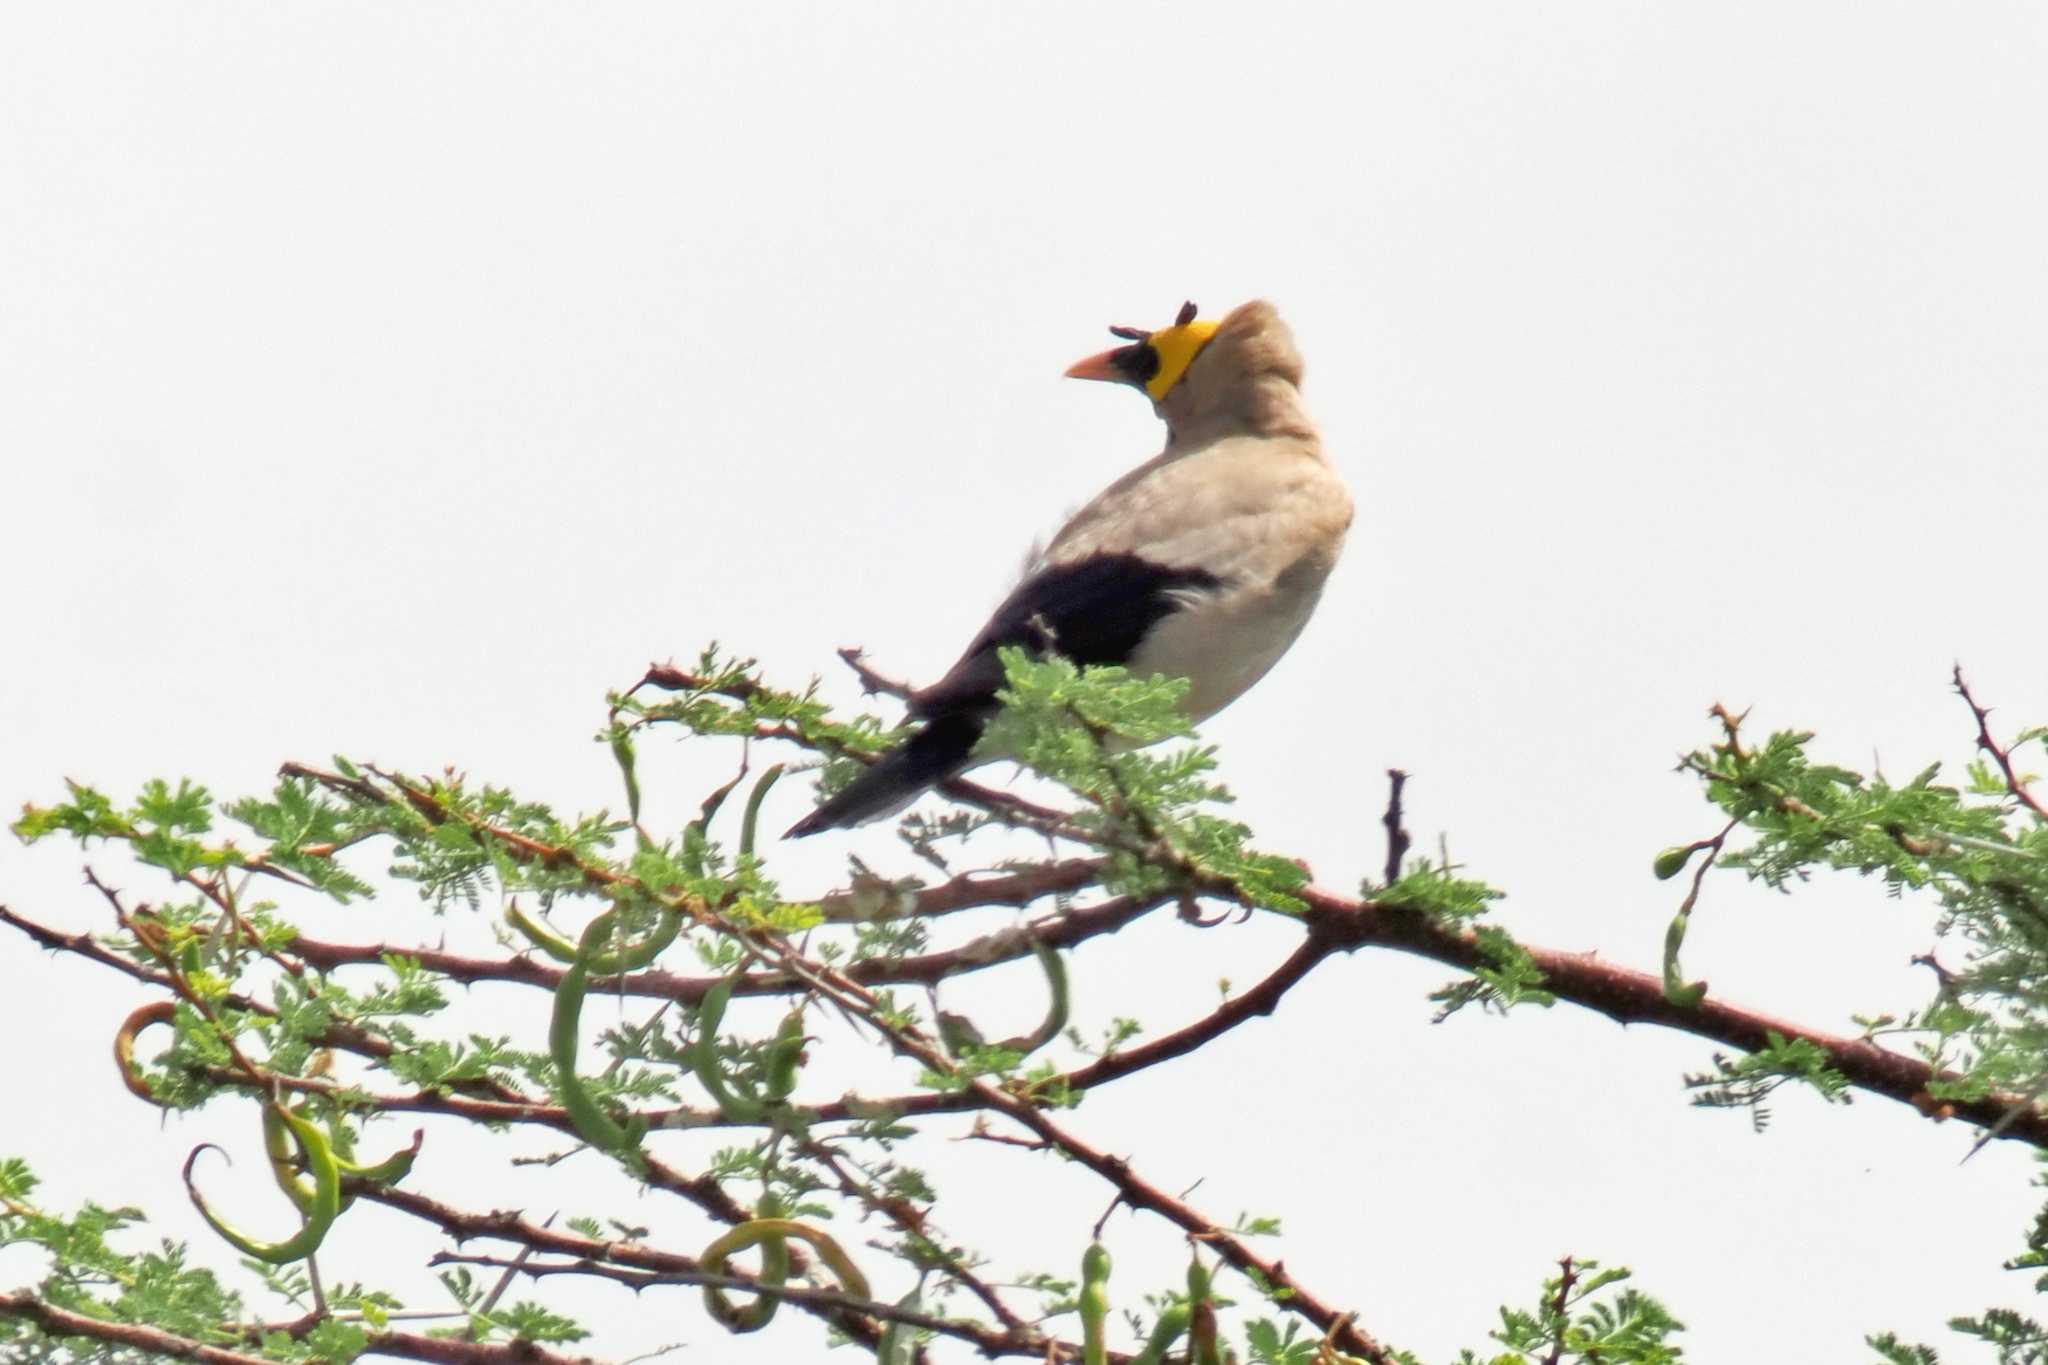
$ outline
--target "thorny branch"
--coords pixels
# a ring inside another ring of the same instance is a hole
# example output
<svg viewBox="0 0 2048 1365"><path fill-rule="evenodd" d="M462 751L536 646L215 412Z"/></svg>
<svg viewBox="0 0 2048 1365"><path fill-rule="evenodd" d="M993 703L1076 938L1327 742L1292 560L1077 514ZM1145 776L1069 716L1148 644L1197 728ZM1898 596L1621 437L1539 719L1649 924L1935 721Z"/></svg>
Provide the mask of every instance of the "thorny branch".
<svg viewBox="0 0 2048 1365"><path fill-rule="evenodd" d="M517 861L570 870L601 898L629 891L681 909L699 925L742 944L751 967L730 980L733 995L824 999L945 1085L892 1095L853 1095L735 1118L711 1108L647 1108L635 1114L656 1142L665 1131L713 1127L764 1127L854 1204L889 1221L929 1267L973 1295L993 1320L946 1317L791 1281L775 1287L741 1273L706 1274L693 1256L631 1241L602 1241L532 1223L513 1213L468 1213L414 1191L351 1180L349 1193L418 1218L457 1240L486 1237L514 1245L514 1258L443 1253L434 1262L496 1266L532 1276L586 1275L630 1285L701 1284L775 1294L870 1346L891 1319L970 1343L984 1355L1077 1360L1077 1345L1047 1336L939 1240L918 1203L886 1189L846 1156L828 1126L959 1112L975 1114L975 1134L1089 1168L1115 1189L1117 1202L1161 1218L1276 1293L1279 1305L1317 1325L1327 1346L1380 1363L1392 1354L1348 1313L1314 1294L1287 1268L1144 1176L1130 1159L1090 1144L1040 1097L1077 1095L1194 1052L1250 1020L1274 1013L1291 990L1326 960L1365 948L1392 949L1472 971L1489 962L1474 932L1394 904L1307 887L1300 943L1261 980L1181 1028L1030 1082L967 1073L934 1038L875 994L875 987L933 983L1116 932L1161 905L1200 897L1253 909L1238 886L1206 875L1145 828L1143 852L1178 880L1172 889L1066 909L1064 898L1097 885L1108 864L1100 852L956 875L932 888L857 882L814 901L827 924L926 919L1060 899L1060 912L938 951L839 963L808 956L789 940L726 920L722 905L641 886L628 874L450 807L430 788L373 768L365 778L289 764L283 771L369 804L403 804L436 825L455 820ZM1553 995L1623 1023L1653 1023L1754 1052L1778 1037L1812 1043L1850 1083L1932 1114L1960 1114L1995 1135L2048 1148L2048 1115L2026 1097L1999 1094L1934 1106L1927 1090L1942 1075L1869 1039L1833 1037L1712 998L1676 1005L1659 977L1582 954L1523 944ZM216 1009L275 1018L275 1006L230 992L201 1010L236 1064L202 1072L221 1088L321 1095L354 1112L429 1113L477 1123L537 1125L575 1135L569 1112L494 1076L382 1093L322 1075L285 1075L243 1054ZM405 956L447 979L555 991L565 971L531 953L478 957L425 946L331 942L302 935L258 951L294 977ZM75 1316L25 1294L0 1295L0 1315L182 1359L252 1365L257 1357L147 1329ZM374 1353L455 1365L568 1364L576 1359L527 1343L486 1344L384 1331L372 1335ZM0 906L0 919L45 948L78 955L201 1005L168 959L139 963L88 934L61 931ZM680 1196L720 1224L737 1225L755 1217L715 1174L693 1175L642 1150L638 1172L650 1187ZM1069 813L956 780L947 794L1054 841L1082 838ZM698 1006L720 981L651 968L590 980L593 991ZM385 1033L337 1018L314 1041L385 1070L397 1051ZM1954 679L2015 802L2043 814L1958 672ZM1410 842L1401 806L1406 773L1388 771L1386 882L1399 881ZM184 878L218 907L238 949L258 942L222 878ZM124 934L108 941L150 947L147 907L124 911L117 893L95 880ZM707 680L659 665L640 684L679 691L703 687ZM871 692L909 695L848 651L847 660ZM810 1274L816 1259L790 1246L791 1274ZM743 679L722 682L723 695L743 700L757 685ZM991 1115L1029 1137L988 1131ZM1558 1301L1567 1299L1574 1273L1568 1259ZM768 737L809 741L784 725Z"/></svg>
<svg viewBox="0 0 2048 1365"><path fill-rule="evenodd" d="M2032 793L2027 783L2014 767L2010 749L1994 739L1989 728L1989 709L1978 703L1963 676L1961 666L1956 665L1952 675L1953 686L1970 710L1977 725L1976 743L1979 749L1990 755L1997 766L2012 797L2039 820L2048 821L2048 809Z"/></svg>
<svg viewBox="0 0 2048 1365"><path fill-rule="evenodd" d="M1389 781L1389 798L1381 822L1387 833L1387 852L1384 870L1384 885L1391 885L1401 878L1407 854L1412 842L1404 823L1403 794L1409 774L1399 769L1388 769L1387 774Z"/></svg>
<svg viewBox="0 0 2048 1365"><path fill-rule="evenodd" d="M201 1365L276 1365L271 1358L215 1346L152 1327L92 1317L54 1306L26 1290L0 1293L0 1315L31 1322L52 1336L85 1338ZM370 1354L422 1361L434 1365L599 1365L590 1357L568 1355L528 1341L483 1343L397 1331L378 1331L367 1334Z"/></svg>

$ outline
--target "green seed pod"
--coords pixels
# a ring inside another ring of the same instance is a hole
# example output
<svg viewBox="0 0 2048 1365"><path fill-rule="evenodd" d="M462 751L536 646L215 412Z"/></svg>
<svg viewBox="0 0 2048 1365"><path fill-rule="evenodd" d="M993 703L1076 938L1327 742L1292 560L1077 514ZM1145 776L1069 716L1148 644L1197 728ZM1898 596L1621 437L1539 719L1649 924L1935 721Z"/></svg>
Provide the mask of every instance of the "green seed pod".
<svg viewBox="0 0 2048 1365"><path fill-rule="evenodd" d="M156 1024L174 1024L177 1008L171 1001L155 1001L139 1007L126 1018L117 1033L114 1045L114 1053L124 1085L135 1095L153 1105L163 1106L136 1068L134 1050L137 1037L146 1028Z"/></svg>
<svg viewBox="0 0 2048 1365"><path fill-rule="evenodd" d="M1110 1308L1107 1286L1112 1267L1110 1255L1101 1241L1093 1241L1085 1252L1082 1261L1082 1279L1078 1302L1078 1308L1083 1330L1083 1365L1107 1365L1107 1352L1105 1331Z"/></svg>
<svg viewBox="0 0 2048 1365"><path fill-rule="evenodd" d="M760 1097L736 1093L720 1066L717 1053L718 1029L737 982L737 973L719 981L708 990L697 1010L697 1038L689 1052L692 1067L700 1083L726 1119L734 1123L755 1123L765 1116L769 1107Z"/></svg>
<svg viewBox="0 0 2048 1365"><path fill-rule="evenodd" d="M678 936L681 925L681 913L665 903L659 909L656 927L641 941L621 945L610 951L598 951L594 945L609 940L615 920L612 910L599 915L586 930L583 938L593 946L587 961L587 971L601 976L636 970L651 964ZM506 922L545 953L564 963L575 963L581 950L578 945L555 933L529 916L515 902L506 912Z"/></svg>
<svg viewBox="0 0 2048 1365"><path fill-rule="evenodd" d="M1653 864L1653 872L1658 880L1669 880L1679 874L1685 868L1696 849L1694 845L1669 847L1658 854Z"/></svg>
<svg viewBox="0 0 2048 1365"><path fill-rule="evenodd" d="M803 1031L804 1011L799 1005L786 1014L769 1049L766 1064L766 1093L771 1100L784 1101L793 1091L803 1058L807 1038Z"/></svg>
<svg viewBox="0 0 2048 1365"><path fill-rule="evenodd" d="M1187 1303L1175 1303L1163 1311L1144 1349L1132 1359L1131 1365L1163 1365L1167 1351L1188 1330L1193 1312Z"/></svg>
<svg viewBox="0 0 2048 1365"><path fill-rule="evenodd" d="M294 1141L314 1181L311 1199L302 1212L302 1227L295 1236L276 1242L259 1242L229 1225L212 1212L192 1182L192 1167L198 1155L213 1144L202 1144L190 1153L182 1171L190 1200L217 1234L247 1256L273 1264L286 1264L310 1257L318 1248L340 1210L340 1174L327 1138L311 1123L286 1109L277 1108L278 1117Z"/></svg>
<svg viewBox="0 0 2048 1365"><path fill-rule="evenodd" d="M1050 1043L1067 1025L1070 1007L1070 990L1064 963L1057 950L1035 937L1031 946L1047 981L1049 996L1047 1011L1038 1027L1031 1032L1005 1041L998 1046L1027 1055Z"/></svg>
<svg viewBox="0 0 2048 1365"><path fill-rule="evenodd" d="M635 1160L645 1125L637 1119L622 1127L596 1104L576 1072L581 1010L587 987L588 968L582 954L589 952L604 931L602 915L585 930L577 961L567 969L557 987L550 1033L550 1054L556 1068L559 1095L577 1133L594 1146L628 1161Z"/></svg>
<svg viewBox="0 0 2048 1365"><path fill-rule="evenodd" d="M1686 1009L1698 1008L1708 989L1706 982L1686 982L1680 967L1679 955L1688 929L1688 912L1682 908L1674 917L1667 929L1663 969L1664 996L1673 1004Z"/></svg>
<svg viewBox="0 0 2048 1365"><path fill-rule="evenodd" d="M825 1265L832 1270L845 1294L858 1299L872 1299L869 1283L840 1245L827 1234L804 1223L782 1218L756 1218L733 1228L708 1245L699 1258L701 1269L708 1274L722 1274L727 1260L734 1253L747 1247L795 1238L811 1245ZM716 1317L718 1312L707 1285L707 1306ZM764 1244L764 1277L770 1248Z"/></svg>
<svg viewBox="0 0 2048 1365"><path fill-rule="evenodd" d="M754 854L758 816L764 800L784 771L784 765L776 764L765 772L752 791L744 809L738 851L742 858Z"/></svg>
<svg viewBox="0 0 2048 1365"><path fill-rule="evenodd" d="M620 770L628 801L629 819L638 823L641 805L641 793L636 773L636 757L630 731L623 727L615 729L610 739L610 749Z"/></svg>
<svg viewBox="0 0 2048 1365"><path fill-rule="evenodd" d="M781 1301L778 1295L763 1292L744 1308L734 1308L720 1287L708 1285L704 1289L707 1312L731 1333L744 1334L762 1330L773 1320ZM780 1286L786 1283L789 1269L787 1238L780 1235L768 1235L761 1238L761 1264L757 1279L770 1286ZM781 1200L765 1195L758 1208L763 1220L779 1216L783 1209Z"/></svg>

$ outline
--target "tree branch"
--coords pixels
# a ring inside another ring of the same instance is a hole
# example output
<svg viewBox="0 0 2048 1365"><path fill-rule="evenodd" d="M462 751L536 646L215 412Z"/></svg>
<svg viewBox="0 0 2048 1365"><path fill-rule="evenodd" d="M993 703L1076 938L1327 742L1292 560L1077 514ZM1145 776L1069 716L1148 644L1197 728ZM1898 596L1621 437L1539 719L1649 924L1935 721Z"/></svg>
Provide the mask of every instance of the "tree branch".
<svg viewBox="0 0 2048 1365"><path fill-rule="evenodd" d="M31 1322L51 1336L92 1339L202 1365L276 1365L268 1358L215 1346L155 1328L97 1318L55 1307L26 1290L0 1293L0 1315ZM568 1355L522 1339L501 1343L481 1343L384 1330L368 1334L367 1353L428 1362L432 1365L599 1365L590 1357Z"/></svg>
<svg viewBox="0 0 2048 1365"><path fill-rule="evenodd" d="M2036 819L2048 822L2048 809L2036 798L2014 767L2009 749L1999 744L1991 735L1988 724L1989 710L1978 703L1969 689L1958 663L1953 670L1953 686L1971 711L1977 725L1976 747L1992 756L2001 773L2008 791L2017 803L2033 813Z"/></svg>

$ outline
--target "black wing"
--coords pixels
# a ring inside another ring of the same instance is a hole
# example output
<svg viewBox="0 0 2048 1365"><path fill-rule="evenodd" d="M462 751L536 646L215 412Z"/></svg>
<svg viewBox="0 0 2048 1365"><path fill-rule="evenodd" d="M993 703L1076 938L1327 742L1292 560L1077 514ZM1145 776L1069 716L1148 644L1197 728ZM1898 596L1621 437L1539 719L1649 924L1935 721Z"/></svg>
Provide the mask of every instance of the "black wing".
<svg viewBox="0 0 2048 1365"><path fill-rule="evenodd" d="M790 829L786 837L801 837L878 818L904 806L927 787L969 768L976 744L996 708L996 692L1004 680L997 651L1005 645L1019 645L1035 655L1054 651L1083 666L1126 663L1153 626L1184 604L1175 594L1216 589L1223 580L1201 569L1172 569L1130 554L1107 554L1045 569L1025 581L1005 601L944 679L911 697L908 710L925 724L906 741L876 761L844 790Z"/></svg>
<svg viewBox="0 0 2048 1365"><path fill-rule="evenodd" d="M1021 646L1034 655L1056 653L1081 666L1126 664L1151 628L1184 604L1175 594L1219 588L1223 580L1201 568L1171 568L1128 553L1114 553L1047 567L1022 582L994 612L988 623L944 678L911 698L910 712L919 718L991 709L1003 678L997 651L1004 646Z"/></svg>

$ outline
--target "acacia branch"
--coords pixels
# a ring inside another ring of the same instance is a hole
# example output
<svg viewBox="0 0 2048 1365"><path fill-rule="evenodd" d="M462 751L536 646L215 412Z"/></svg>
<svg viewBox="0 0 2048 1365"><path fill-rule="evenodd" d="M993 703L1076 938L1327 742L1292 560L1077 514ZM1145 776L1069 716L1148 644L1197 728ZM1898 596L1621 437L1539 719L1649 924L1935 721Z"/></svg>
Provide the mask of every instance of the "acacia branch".
<svg viewBox="0 0 2048 1365"><path fill-rule="evenodd" d="M33 1323L50 1337L91 1339L201 1365L276 1365L267 1358L221 1347L152 1327L97 1318L63 1309L38 1298L32 1291L0 1292L0 1315ZM591 1357L567 1355L529 1341L483 1343L394 1331L367 1333L367 1353L444 1365L598 1365Z"/></svg>
<svg viewBox="0 0 2048 1365"><path fill-rule="evenodd" d="M1969 708L1977 724L1976 745L1991 756L1999 769L2009 794L2022 806L2033 813L2036 819L2048 822L2048 809L2032 793L2027 783L2016 770L2011 757L2011 750L1993 739L1989 727L1989 709L1979 704L1968 687L1959 664L1953 670L1953 687Z"/></svg>
<svg viewBox="0 0 2048 1365"><path fill-rule="evenodd" d="M363 1181L345 1182L348 1191L434 1224L460 1243L475 1238L499 1240L589 1264L584 1273L620 1278L599 1267L621 1268L678 1283L715 1285L784 1297L870 1347L880 1337L876 1321L895 1317L972 1343L986 1356L1015 1355L1044 1357L1051 1340L1027 1323L1001 1329L970 1320L932 1317L827 1290L810 1290L798 1285L772 1286L756 1278L737 1274L706 1275L697 1258L635 1242L596 1240L528 1222L513 1212L470 1213L418 1193ZM809 1263L794 1244L789 1249L793 1273L802 1274ZM463 1259L441 1252L434 1263ZM510 1260L490 1263L510 1267ZM530 1261L519 1268L530 1271Z"/></svg>
<svg viewBox="0 0 2048 1365"><path fill-rule="evenodd" d="M1126 1159L1109 1155L1073 1137L1034 1104L981 1078L966 1078L935 1041L886 1017L867 989L826 965L799 962L776 944L761 945L780 959L785 968L809 980L820 992L859 1017L889 1042L893 1050L937 1074L962 1080L984 1109L1001 1113L1044 1138L1064 1156L1090 1168L1116 1188L1123 1203L1161 1215L1216 1251L1226 1262L1277 1292L1276 1301L1289 1311L1301 1314L1327 1333L1347 1351L1379 1364L1393 1361L1393 1354L1355 1324L1353 1315L1335 1310L1301 1285L1282 1263L1257 1256L1241 1239L1199 1214L1194 1208L1139 1177Z"/></svg>
<svg viewBox="0 0 2048 1365"><path fill-rule="evenodd" d="M1061 949L1119 930L1164 902L1164 894L1148 897L1119 897L1024 927L986 935L960 947L913 957L868 959L848 966L848 977L866 985L932 984L957 974L1031 957L1033 940ZM298 936L288 946L306 962L325 969L351 965L381 965L388 954L409 957L424 967L464 984L491 981L555 990L567 969L524 952L510 958L473 956L420 946L340 943ZM721 978L680 976L660 968L619 975L590 977L590 992L663 999L695 1007ZM787 995L803 991L802 983L787 973L768 971L742 974L733 984L733 997ZM1041 880L1058 887L1070 874L1062 871Z"/></svg>
<svg viewBox="0 0 2048 1365"><path fill-rule="evenodd" d="M37 1297L31 1290L0 1292L0 1315L32 1323L50 1336L92 1339L204 1365L276 1365L268 1359L212 1345L155 1328L95 1318L57 1307Z"/></svg>
<svg viewBox="0 0 2048 1365"><path fill-rule="evenodd" d="M1989 1128L2018 1109L2001 1136L2048 1149L2048 1115L2024 1097L2000 1093L1973 1100L1933 1101L1927 1090L1931 1082L1952 1077L1915 1058L1884 1049L1868 1039L1833 1036L1708 996L1691 1008L1667 1000L1661 977L1600 959L1596 954L1571 952L1522 943L1543 974L1543 988L1563 999L1623 1024L1646 1023L1678 1030L1754 1053L1769 1049L1772 1036L1808 1042L1825 1052L1830 1066L1859 1088L1909 1105L1926 1115L1947 1111ZM1346 898L1312 888L1302 893L1312 931L1345 952L1366 947L1392 948L1470 971L1490 964L1472 931L1439 925L1411 909Z"/></svg>
<svg viewBox="0 0 2048 1365"><path fill-rule="evenodd" d="M773 1287L756 1277L726 1273L712 1274L697 1270L651 1271L633 1270L586 1258L555 1262L525 1261L491 1256L441 1252L429 1260L431 1266L464 1265L513 1271L535 1278L562 1275L602 1278L638 1290L663 1285L710 1287L756 1294L765 1293L801 1306L866 1315L980 1343L983 1333L962 1333L962 1329L971 1324L819 1287L785 1284ZM1043 1353L1048 1343L1041 1337L1036 1345L1020 1342L1015 1350L997 1346L1000 1354Z"/></svg>
<svg viewBox="0 0 2048 1365"><path fill-rule="evenodd" d="M1865 1039L1832 1035L1710 996L1689 1009L1665 998L1662 978L1581 953L1523 943L1553 995L1624 1024L1650 1022L1751 1052L1768 1049L1772 1035L1809 1042L1826 1053L1831 1066L1857 1087L1932 1114L1952 1113L1987 1128L2000 1126L2000 1137L2048 1149L2048 1115L2024 1097L2000 1093L1974 1100L1932 1101L1927 1087L1948 1074ZM1302 891L1315 956L1292 961L1291 979L1298 979L1329 953L1375 947L1415 954L1469 971L1489 964L1471 931L1440 925L1413 911L1311 888ZM1111 1055L1065 1078L1082 1090L1191 1050L1254 1012L1265 997L1247 993L1210 1018L1173 1035ZM530 958L488 959L415 949L424 964L462 980L508 980L552 989L562 972ZM158 987L171 988L171 981L98 944L88 933L64 934L0 906L0 919L47 948L75 953ZM967 967L982 950L957 949L913 959L855 964L847 974L856 984L937 980ZM1044 924L1045 941L1063 947L1121 926L1142 909L1121 899ZM714 982L643 971L592 986L695 1003ZM320 965L379 962L389 946L328 944L300 938L293 947ZM962 1096L925 1094L875 1101L876 1106L907 1115L972 1109ZM336 1022L327 1041L381 1060L392 1052L385 1040ZM533 1120L559 1126L559 1111L499 1086L501 1103L528 1111ZM752 973L739 984L740 992L801 989L787 974ZM819 1121L859 1117L857 1102L801 1109ZM1021 934L977 966L1022 958L1030 948ZM459 1105L386 1099L384 1107L460 1113ZM694 1110L649 1116L677 1127L696 1124ZM263 1002L231 995L226 1003L261 1014L275 1013ZM1203 889L1235 900L1237 889L1224 883Z"/></svg>

